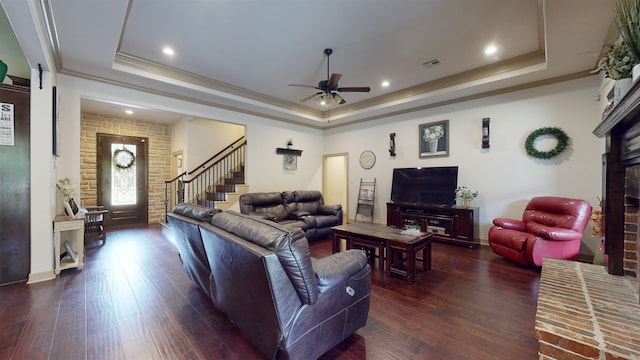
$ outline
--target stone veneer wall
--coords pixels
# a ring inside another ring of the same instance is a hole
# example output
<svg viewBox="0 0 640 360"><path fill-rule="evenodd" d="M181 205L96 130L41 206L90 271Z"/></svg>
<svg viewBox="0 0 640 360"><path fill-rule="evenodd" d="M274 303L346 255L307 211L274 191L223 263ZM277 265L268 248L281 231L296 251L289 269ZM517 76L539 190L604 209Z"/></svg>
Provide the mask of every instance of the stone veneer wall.
<svg viewBox="0 0 640 360"><path fill-rule="evenodd" d="M164 181L170 178L171 166L171 131L170 126L151 122L139 121L133 119L115 118L83 113L81 122L80 147L80 167L81 177L80 182L81 204L88 206L97 206L97 159L96 155L97 141L97 133L142 137L148 138L148 223L154 223L163 222L165 214L164 201Z"/></svg>
<svg viewBox="0 0 640 360"><path fill-rule="evenodd" d="M539 359L640 359L640 307L638 295L638 280L634 277L609 275L604 266L547 258L543 260L535 324L535 332L539 342Z"/></svg>

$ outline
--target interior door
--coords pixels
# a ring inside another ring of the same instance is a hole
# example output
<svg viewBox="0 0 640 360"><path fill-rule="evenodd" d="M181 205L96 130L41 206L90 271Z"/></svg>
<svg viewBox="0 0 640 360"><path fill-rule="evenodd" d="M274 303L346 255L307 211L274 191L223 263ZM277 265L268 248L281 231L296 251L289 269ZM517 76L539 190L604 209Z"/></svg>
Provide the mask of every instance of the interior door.
<svg viewBox="0 0 640 360"><path fill-rule="evenodd" d="M148 139L139 137L104 134L97 134L97 146L98 204L106 207L110 212L110 220L109 225L114 226L142 224L147 224L148 220L148 171L147 167L148 149L147 145Z"/></svg>
<svg viewBox="0 0 640 360"><path fill-rule="evenodd" d="M30 271L30 122L30 95L29 88L0 84L0 284L9 283L26 280Z"/></svg>

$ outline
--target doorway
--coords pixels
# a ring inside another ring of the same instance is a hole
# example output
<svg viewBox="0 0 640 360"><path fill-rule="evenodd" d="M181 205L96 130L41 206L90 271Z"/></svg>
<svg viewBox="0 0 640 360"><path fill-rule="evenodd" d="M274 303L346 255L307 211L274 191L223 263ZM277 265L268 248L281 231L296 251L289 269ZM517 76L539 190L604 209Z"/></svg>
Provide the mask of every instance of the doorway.
<svg viewBox="0 0 640 360"><path fill-rule="evenodd" d="M172 179L176 177L184 172L183 161L183 150L179 150L172 153L171 177Z"/></svg>
<svg viewBox="0 0 640 360"><path fill-rule="evenodd" d="M147 189L148 177L147 161L148 155L147 138L139 137L104 134L97 134L97 184L98 204L105 206L110 212L110 225L115 226L141 224L148 224L148 193Z"/></svg>
<svg viewBox="0 0 640 360"><path fill-rule="evenodd" d="M343 214L343 223L347 223L349 215L348 192L348 153L341 153L337 154L329 154L323 156L323 197L325 204L342 204Z"/></svg>

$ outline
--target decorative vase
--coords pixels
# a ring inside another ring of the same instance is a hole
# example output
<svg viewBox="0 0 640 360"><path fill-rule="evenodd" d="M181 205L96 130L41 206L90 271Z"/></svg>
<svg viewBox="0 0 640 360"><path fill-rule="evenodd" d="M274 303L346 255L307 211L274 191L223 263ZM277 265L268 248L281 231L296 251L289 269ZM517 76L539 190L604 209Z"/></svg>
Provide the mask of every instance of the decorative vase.
<svg viewBox="0 0 640 360"><path fill-rule="evenodd" d="M70 216L74 216L79 210L79 209L73 198L69 198L68 202L70 207L72 211L72 214L69 214L66 208L65 206L65 213Z"/></svg>
<svg viewBox="0 0 640 360"><path fill-rule="evenodd" d="M470 206L470 199L463 199L465 198L461 199L461 206L467 208Z"/></svg>
<svg viewBox="0 0 640 360"><path fill-rule="evenodd" d="M633 83L631 78L625 78L623 79L615 80L614 87L614 104L618 104L623 97L624 97L631 87Z"/></svg>
<svg viewBox="0 0 640 360"><path fill-rule="evenodd" d="M438 144L438 139L433 139L435 140L430 140L428 141L429 147L429 151L433 153L433 152L437 152Z"/></svg>
<svg viewBox="0 0 640 360"><path fill-rule="evenodd" d="M640 63L635 65L634 66L632 69L632 82L635 82L640 76Z"/></svg>

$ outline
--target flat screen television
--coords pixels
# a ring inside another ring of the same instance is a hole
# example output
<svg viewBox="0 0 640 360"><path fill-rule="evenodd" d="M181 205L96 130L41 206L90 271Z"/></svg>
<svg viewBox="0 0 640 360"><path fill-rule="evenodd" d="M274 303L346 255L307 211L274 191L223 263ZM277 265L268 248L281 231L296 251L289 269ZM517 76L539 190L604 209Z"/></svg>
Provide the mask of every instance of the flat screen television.
<svg viewBox="0 0 640 360"><path fill-rule="evenodd" d="M455 205L455 191L457 184L458 166L452 166L448 167L394 168L393 173L391 195L391 201L396 202L423 204L448 205Z"/></svg>

